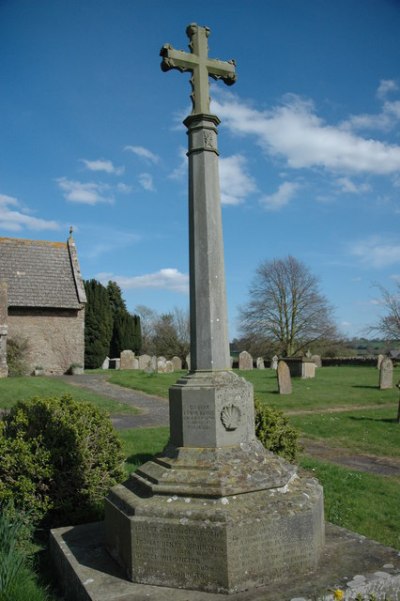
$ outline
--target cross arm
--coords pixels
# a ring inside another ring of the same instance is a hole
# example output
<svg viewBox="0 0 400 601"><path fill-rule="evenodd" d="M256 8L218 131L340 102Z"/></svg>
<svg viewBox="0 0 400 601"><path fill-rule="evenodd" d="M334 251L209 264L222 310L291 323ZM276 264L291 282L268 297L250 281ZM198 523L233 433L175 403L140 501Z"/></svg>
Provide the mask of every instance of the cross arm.
<svg viewBox="0 0 400 601"><path fill-rule="evenodd" d="M191 72L198 62L197 57L184 51L175 50L170 44L166 44L161 48L160 55L162 57L161 68L164 72L175 68L181 71L181 72L191 70Z"/></svg>

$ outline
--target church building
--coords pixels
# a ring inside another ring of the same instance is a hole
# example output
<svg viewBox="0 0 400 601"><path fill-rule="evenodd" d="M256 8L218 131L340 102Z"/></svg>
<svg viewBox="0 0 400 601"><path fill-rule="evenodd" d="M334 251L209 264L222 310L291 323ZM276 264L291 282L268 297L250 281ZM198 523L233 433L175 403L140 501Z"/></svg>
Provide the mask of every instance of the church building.
<svg viewBox="0 0 400 601"><path fill-rule="evenodd" d="M36 368L41 368L46 375L58 375L66 373L72 365L84 365L84 316L86 297L72 233L66 242L56 242L0 237L0 377L7 375L6 349L7 341L14 340L26 345L26 361L29 373L33 373Z"/></svg>

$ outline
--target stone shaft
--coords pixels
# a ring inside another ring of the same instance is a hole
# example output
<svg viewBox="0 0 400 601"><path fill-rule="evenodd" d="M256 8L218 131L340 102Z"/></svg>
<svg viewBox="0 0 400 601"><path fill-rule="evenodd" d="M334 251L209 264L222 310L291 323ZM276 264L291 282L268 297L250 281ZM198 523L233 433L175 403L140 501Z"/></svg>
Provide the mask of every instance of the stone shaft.
<svg viewBox="0 0 400 601"><path fill-rule="evenodd" d="M189 232L191 343L191 370L213 370L230 369L230 361L227 320L222 227L219 180L217 137L218 118L211 115L189 116L184 122L188 129L189 143Z"/></svg>

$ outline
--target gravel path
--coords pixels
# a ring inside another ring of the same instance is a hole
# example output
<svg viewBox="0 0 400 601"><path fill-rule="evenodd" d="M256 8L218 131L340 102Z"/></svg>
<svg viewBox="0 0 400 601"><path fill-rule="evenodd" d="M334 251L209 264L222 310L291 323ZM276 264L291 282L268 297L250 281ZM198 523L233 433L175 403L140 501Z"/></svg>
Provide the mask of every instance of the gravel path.
<svg viewBox="0 0 400 601"><path fill-rule="evenodd" d="M111 421L117 429L122 429L148 427L169 426L169 408L168 401L159 397L148 395L144 393L110 383L106 380L107 374L87 374L79 376L59 376L59 378L69 384L90 390L98 394L140 409L140 414L136 415L128 415L112 414Z"/></svg>
<svg viewBox="0 0 400 601"><path fill-rule="evenodd" d="M113 414L110 418L117 429L169 426L169 409L167 400L106 382L107 374L87 374L80 376L58 376L69 384L91 390L96 393L130 405L139 409L141 413L137 415L123 415ZM349 449L331 447L322 442L303 439L302 443L306 454L321 460L331 462L360 471L381 475L400 477L400 459L394 458L379 457L352 453ZM308 411L293 411L286 414L290 414L313 413ZM328 408L326 412L335 412L335 408ZM319 410L315 413L325 412L324 410ZM344 407L337 410L343 411Z"/></svg>

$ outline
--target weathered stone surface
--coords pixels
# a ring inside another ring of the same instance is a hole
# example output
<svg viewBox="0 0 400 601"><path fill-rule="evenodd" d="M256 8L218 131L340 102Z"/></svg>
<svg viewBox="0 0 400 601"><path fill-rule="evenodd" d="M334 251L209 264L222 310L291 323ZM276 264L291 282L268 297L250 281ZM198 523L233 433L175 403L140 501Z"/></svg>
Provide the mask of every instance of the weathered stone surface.
<svg viewBox="0 0 400 601"><path fill-rule="evenodd" d="M302 376L300 376L304 379L313 378L315 377L315 373L316 365L313 360L303 360L302 363Z"/></svg>
<svg viewBox="0 0 400 601"><path fill-rule="evenodd" d="M161 373L165 373L167 370L167 361L165 357L161 356L157 358L157 371Z"/></svg>
<svg viewBox="0 0 400 601"><path fill-rule="evenodd" d="M106 370L109 369L110 360L111 359L107 356L104 360L102 364L101 368Z"/></svg>
<svg viewBox="0 0 400 601"><path fill-rule="evenodd" d="M288 574L300 574L316 567L324 540L323 500L322 489L316 481L292 477L285 487L214 499L163 495L148 497L144 495L139 483L130 482L128 486L120 485L110 493L106 507L106 538L112 555L117 550L118 559L132 580L147 584L189 588L214 592L234 592L272 582L285 582ZM302 537L294 536L294 532L302 532Z"/></svg>
<svg viewBox="0 0 400 601"><path fill-rule="evenodd" d="M191 359L190 352L186 357L186 367L190 372L191 368Z"/></svg>
<svg viewBox="0 0 400 601"><path fill-rule="evenodd" d="M144 370L147 368L148 368L152 358L149 355L145 354L144 354L139 356L139 368L140 370Z"/></svg>
<svg viewBox="0 0 400 601"><path fill-rule="evenodd" d="M263 357L258 357L256 361L257 370L258 369L265 369L265 366Z"/></svg>
<svg viewBox="0 0 400 601"><path fill-rule="evenodd" d="M172 443L178 447L184 446L197 447L216 447L254 440L254 414L253 391L252 385L232 372L225 372L196 372L180 379L177 383L170 388L170 427ZM224 424L224 416L229 411L236 416L236 422L229 425Z"/></svg>
<svg viewBox="0 0 400 601"><path fill-rule="evenodd" d="M382 360L380 368L380 372L379 385L380 389L389 389L393 387L393 363L390 358L387 357Z"/></svg>
<svg viewBox="0 0 400 601"><path fill-rule="evenodd" d="M312 355L311 360L312 361L313 361L317 368L321 368L322 367L322 363L321 356L319 355Z"/></svg>
<svg viewBox="0 0 400 601"><path fill-rule="evenodd" d="M356 598L358 592L367 600L373 593L378 598L396 599L400 592L400 558L397 550L389 548L332 524L326 523L326 543L317 569L305 571L302 575L292 574L288 566L284 584L271 580L265 585L245 591L231 594L205 592L148 585L129 582L123 570L104 549L104 523L93 523L73 527L64 527L51 531L50 544L51 552L56 564L66 601L144 601L231 601L286 601L320 599L332 599L332 590L339 588L345 592L347 600Z"/></svg>
<svg viewBox="0 0 400 601"><path fill-rule="evenodd" d="M242 370L249 370L253 369L253 359L251 355L251 354L246 351L242 351L239 355L239 369Z"/></svg>
<svg viewBox="0 0 400 601"><path fill-rule="evenodd" d="M380 369L381 365L382 362L385 356L383 354L379 354L377 358L377 366L376 364L377 369Z"/></svg>
<svg viewBox="0 0 400 601"><path fill-rule="evenodd" d="M172 359L173 369L175 371L181 371L182 369L182 361L180 357L176 356L175 355Z"/></svg>
<svg viewBox="0 0 400 601"><path fill-rule="evenodd" d="M278 366L279 357L276 355L275 354L272 358L270 366L270 368L276 370Z"/></svg>
<svg viewBox="0 0 400 601"><path fill-rule="evenodd" d="M8 319L8 296L7 292L8 288L6 281L0 281L0 378L7 377L8 373L7 356L7 352L6 345L7 347Z"/></svg>
<svg viewBox="0 0 400 601"><path fill-rule="evenodd" d="M120 368L121 370L128 369L136 369L135 357L135 353L131 350L125 350L120 353Z"/></svg>
<svg viewBox="0 0 400 601"><path fill-rule="evenodd" d="M292 392L291 374L288 365L284 360L279 360L277 368L277 374L278 386L279 394L291 394Z"/></svg>

